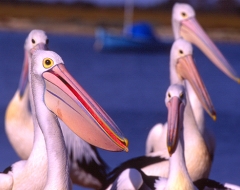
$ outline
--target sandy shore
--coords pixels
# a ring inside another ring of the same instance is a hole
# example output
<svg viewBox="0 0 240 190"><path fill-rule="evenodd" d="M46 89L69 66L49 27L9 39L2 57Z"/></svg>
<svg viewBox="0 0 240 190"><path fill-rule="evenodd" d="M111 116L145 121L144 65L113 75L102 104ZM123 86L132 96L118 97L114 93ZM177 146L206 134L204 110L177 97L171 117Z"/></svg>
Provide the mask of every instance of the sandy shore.
<svg viewBox="0 0 240 190"><path fill-rule="evenodd" d="M62 33L80 35L94 35L96 27L100 26L121 31L123 23L123 19L124 13L123 8L99 8L87 5L74 4L74 5L51 4L47 5L42 4L16 3L0 3L0 30L8 30L29 31L36 28L45 30L46 32L57 33ZM199 22L210 36L217 41L225 41L240 42L240 15L232 12L224 13L218 12L197 12L197 18ZM134 14L134 21L144 20L149 22L153 25L156 32L160 37L168 38L172 38L171 19L171 9L152 8L150 9L135 9Z"/></svg>

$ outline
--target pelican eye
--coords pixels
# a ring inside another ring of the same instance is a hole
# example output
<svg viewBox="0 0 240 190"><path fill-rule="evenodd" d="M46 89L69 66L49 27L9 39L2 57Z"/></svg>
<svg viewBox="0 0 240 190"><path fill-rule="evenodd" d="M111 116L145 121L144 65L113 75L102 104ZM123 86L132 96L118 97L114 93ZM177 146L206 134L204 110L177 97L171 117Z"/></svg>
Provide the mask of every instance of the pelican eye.
<svg viewBox="0 0 240 190"><path fill-rule="evenodd" d="M35 40L33 39L32 38L32 43L35 44Z"/></svg>
<svg viewBox="0 0 240 190"><path fill-rule="evenodd" d="M184 52L181 50L179 50L179 53L182 55Z"/></svg>
<svg viewBox="0 0 240 190"><path fill-rule="evenodd" d="M171 98L171 94L169 93L168 92L168 97Z"/></svg>
<svg viewBox="0 0 240 190"><path fill-rule="evenodd" d="M45 58L43 61L43 66L46 70L47 69L53 66L54 63L52 59L48 58Z"/></svg>
<svg viewBox="0 0 240 190"><path fill-rule="evenodd" d="M184 12L181 13L181 14L184 18L187 17L187 14Z"/></svg>

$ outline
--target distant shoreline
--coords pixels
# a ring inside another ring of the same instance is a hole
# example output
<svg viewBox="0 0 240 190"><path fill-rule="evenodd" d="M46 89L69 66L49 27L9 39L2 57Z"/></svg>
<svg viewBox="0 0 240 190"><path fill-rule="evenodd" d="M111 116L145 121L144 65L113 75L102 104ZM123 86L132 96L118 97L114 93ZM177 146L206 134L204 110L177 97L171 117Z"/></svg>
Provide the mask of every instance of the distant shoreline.
<svg viewBox="0 0 240 190"><path fill-rule="evenodd" d="M124 12L123 8L109 8L89 6L88 5L74 4L67 5L61 4L26 3L12 3L6 2L4 3L0 2L0 30L23 31L29 31L36 28L45 30L47 32L64 34L85 35L93 36L95 32L96 27L101 26L119 31L121 31L123 23L123 16ZM227 12L223 13L217 12L197 12L196 15L199 22L214 41L221 41L240 42L240 15L235 12ZM134 21L145 21L150 22L153 26L157 35L163 38L172 38L171 19L171 9L152 8L150 9L138 9L134 10Z"/></svg>

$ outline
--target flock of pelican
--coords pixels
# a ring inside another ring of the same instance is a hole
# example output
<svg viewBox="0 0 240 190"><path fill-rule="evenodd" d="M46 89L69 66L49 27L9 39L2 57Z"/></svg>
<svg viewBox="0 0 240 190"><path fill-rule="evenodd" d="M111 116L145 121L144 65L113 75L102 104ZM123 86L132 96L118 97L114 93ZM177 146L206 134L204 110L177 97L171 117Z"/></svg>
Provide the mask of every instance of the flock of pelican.
<svg viewBox="0 0 240 190"><path fill-rule="evenodd" d="M171 190L191 190L208 188L217 189L240 189L240 187L230 184L222 184L208 178L214 157L215 145L214 135L204 125L204 110L215 120L216 114L208 92L194 63L192 43L199 47L212 62L229 77L235 81L240 82L234 70L197 22L193 8L189 4L177 3L173 6L172 19L172 24L175 40L170 51L170 85L166 92L165 103L168 110L168 116L166 124L157 124L150 130L146 143L146 155L129 160L107 174L107 166L96 150L95 146L110 151L128 151L128 141L114 122L100 106L80 85L71 75L66 68L62 59L58 54L48 49L48 38L45 32L41 30L32 30L26 39L24 47L25 56L19 85L7 108L5 116L5 130L11 145L22 160L15 163L5 169L0 175L0 190L28 190L54 189L59 190L72 189L72 183L86 187L97 189L126 190L144 189Z"/></svg>

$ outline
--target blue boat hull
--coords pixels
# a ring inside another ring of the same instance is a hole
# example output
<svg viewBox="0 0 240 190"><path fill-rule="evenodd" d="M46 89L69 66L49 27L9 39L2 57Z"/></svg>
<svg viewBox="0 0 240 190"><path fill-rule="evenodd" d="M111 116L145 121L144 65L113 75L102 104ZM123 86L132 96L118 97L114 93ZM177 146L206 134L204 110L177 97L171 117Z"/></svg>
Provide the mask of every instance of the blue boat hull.
<svg viewBox="0 0 240 190"><path fill-rule="evenodd" d="M94 48L98 51L153 51L151 52L158 51L156 52L170 50L171 43L163 42L155 38L151 37L134 37L130 35L118 34L111 33L102 28L100 28L96 30L96 32L95 36L96 40L94 46Z"/></svg>

